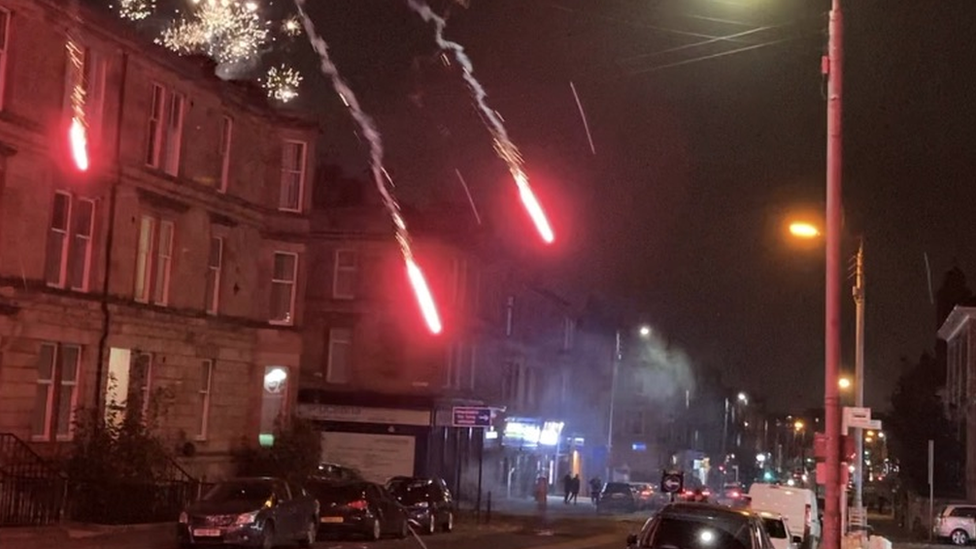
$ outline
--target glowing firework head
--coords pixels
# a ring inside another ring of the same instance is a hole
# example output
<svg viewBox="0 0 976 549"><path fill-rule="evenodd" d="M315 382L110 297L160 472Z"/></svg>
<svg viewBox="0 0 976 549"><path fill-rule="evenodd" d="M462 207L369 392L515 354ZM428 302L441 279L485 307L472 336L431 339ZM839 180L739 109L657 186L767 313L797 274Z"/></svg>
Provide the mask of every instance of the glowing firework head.
<svg viewBox="0 0 976 549"><path fill-rule="evenodd" d="M300 35L302 31L302 25L300 19L295 15L284 20L281 24L281 30L284 35L291 37L296 37Z"/></svg>
<svg viewBox="0 0 976 549"><path fill-rule="evenodd" d="M286 103L298 97L298 90L303 78L301 74L296 70L284 65L277 67L273 67L269 69L263 83L269 97L282 102Z"/></svg>
<svg viewBox="0 0 976 549"><path fill-rule="evenodd" d="M425 278L419 267L411 257L407 257L405 260L408 276L420 306L424 318L429 330L435 334L439 334L442 330L442 326L437 309Z"/></svg>
<svg viewBox="0 0 976 549"><path fill-rule="evenodd" d="M548 244L554 243L554 234L542 207L530 186L526 175L520 170L512 173L519 191L520 198L542 239Z"/></svg>
<svg viewBox="0 0 976 549"><path fill-rule="evenodd" d="M131 21L139 21L147 18L153 14L156 8L156 0L118 0L117 10L120 17Z"/></svg>

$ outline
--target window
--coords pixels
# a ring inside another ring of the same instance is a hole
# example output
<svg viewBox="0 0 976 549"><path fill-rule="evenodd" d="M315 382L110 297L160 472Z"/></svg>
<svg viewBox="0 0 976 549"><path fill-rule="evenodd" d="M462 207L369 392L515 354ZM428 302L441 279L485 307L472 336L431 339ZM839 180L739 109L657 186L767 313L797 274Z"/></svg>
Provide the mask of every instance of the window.
<svg viewBox="0 0 976 549"><path fill-rule="evenodd" d="M148 134L147 143L146 164L151 167L157 168L160 164L161 147L163 136L163 122L166 93L165 89L159 84L153 84L149 119L147 129Z"/></svg>
<svg viewBox="0 0 976 549"><path fill-rule="evenodd" d="M32 436L35 440L70 439L73 429L73 421L78 398L77 384L80 359L80 347L71 345L63 345L55 343L45 343L41 345L37 366L37 384L32 423Z"/></svg>
<svg viewBox="0 0 976 549"><path fill-rule="evenodd" d="M296 291L297 269L298 254L283 252L275 252L274 256L271 295L271 322L277 324L284 324L291 325L294 321L294 312Z"/></svg>
<svg viewBox="0 0 976 549"><path fill-rule="evenodd" d="M7 9L0 8L0 109L4 108L2 100L5 95L7 68L7 60L9 48L9 29L10 13Z"/></svg>
<svg viewBox="0 0 976 549"><path fill-rule="evenodd" d="M279 206L279 210L296 212L301 211L301 205L303 197L303 188L305 180L306 152L306 143L298 141L285 141L283 145L283 156Z"/></svg>
<svg viewBox="0 0 976 549"><path fill-rule="evenodd" d="M219 309L220 289L222 265L223 253L223 238L219 237L211 237L208 262L208 268L206 284L206 312L210 314L217 314Z"/></svg>
<svg viewBox="0 0 976 549"><path fill-rule="evenodd" d="M174 176L179 176L179 166L181 150L184 114L184 97L181 93L171 92L170 97L166 129L165 150L166 153L164 171L168 174Z"/></svg>
<svg viewBox="0 0 976 549"><path fill-rule="evenodd" d="M174 224L170 221L162 220L149 215L142 215L140 223L137 256L136 276L134 296L137 302L150 303L164 306L168 304L168 294L171 270L174 232Z"/></svg>
<svg viewBox="0 0 976 549"><path fill-rule="evenodd" d="M326 376L327 382L339 384L348 382L350 377L351 363L352 335L352 330L347 328L334 328L329 330L328 362Z"/></svg>
<svg viewBox="0 0 976 549"><path fill-rule="evenodd" d="M151 400L152 370L153 355L133 349L112 347L109 354L108 382L105 391L105 421L117 425L131 411L139 414L142 420L150 409Z"/></svg>
<svg viewBox="0 0 976 549"><path fill-rule="evenodd" d="M94 212L95 206L93 200L78 198L63 192L55 193L46 254L46 281L49 286L84 291L88 291L91 265Z"/></svg>
<svg viewBox="0 0 976 549"><path fill-rule="evenodd" d="M200 378L200 387L199 385L197 416L199 420L197 435L197 440L206 440L208 432L208 428L211 399L211 392L214 364L212 360L207 359L201 361Z"/></svg>
<svg viewBox="0 0 976 549"><path fill-rule="evenodd" d="M230 172L230 158L233 129L233 119L225 115L222 119L219 147L219 156L221 164L218 190L221 192L226 192L228 187Z"/></svg>
<svg viewBox="0 0 976 549"><path fill-rule="evenodd" d="M335 264L333 290L333 297L337 299L353 299L355 296L355 290L357 267L357 256L355 250L337 250L335 254Z"/></svg>
<svg viewBox="0 0 976 549"><path fill-rule="evenodd" d="M513 336L514 328L515 298L515 296L507 296L505 314L505 335L509 337Z"/></svg>
<svg viewBox="0 0 976 549"><path fill-rule="evenodd" d="M68 45L65 80L64 112L68 122L73 116L73 95L79 88L83 95L85 119L87 130L87 137L89 144L98 140L101 134L104 103L106 62L102 56L90 48L71 41ZM80 65L75 64L72 60L72 47L76 51L76 55L80 58Z"/></svg>
<svg viewBox="0 0 976 549"><path fill-rule="evenodd" d="M562 349L565 351L570 351L573 347L576 328L576 323L574 319L565 316L564 321L564 325L563 344Z"/></svg>

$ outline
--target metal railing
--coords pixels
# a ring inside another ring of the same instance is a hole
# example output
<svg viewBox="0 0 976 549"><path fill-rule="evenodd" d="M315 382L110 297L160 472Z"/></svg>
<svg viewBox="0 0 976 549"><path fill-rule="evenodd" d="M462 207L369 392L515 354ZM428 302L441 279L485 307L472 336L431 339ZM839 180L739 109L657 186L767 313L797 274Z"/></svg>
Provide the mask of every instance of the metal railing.
<svg viewBox="0 0 976 549"><path fill-rule="evenodd" d="M0 433L0 526L36 526L54 523L61 519L65 505L66 481L62 472L50 464L35 452L23 441L11 433Z"/></svg>

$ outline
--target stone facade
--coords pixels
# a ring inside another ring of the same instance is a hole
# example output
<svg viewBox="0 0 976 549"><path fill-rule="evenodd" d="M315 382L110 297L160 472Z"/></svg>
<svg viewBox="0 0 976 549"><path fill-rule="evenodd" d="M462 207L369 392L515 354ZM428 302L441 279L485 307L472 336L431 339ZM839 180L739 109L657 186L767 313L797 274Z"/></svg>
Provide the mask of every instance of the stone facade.
<svg viewBox="0 0 976 549"><path fill-rule="evenodd" d="M129 399L139 387L146 396L165 388L167 407L159 419L164 433L182 453L181 463L194 476L212 478L230 473L230 450L244 442L257 444L259 432L269 432L269 410L288 410L298 384L280 380L281 372L299 372L306 264L307 212L317 126L275 114L256 90L218 80L208 62L181 58L133 38L113 20L82 10L82 23L66 29L65 3L52 0L0 0L0 23L4 30L0 53L0 432L12 432L44 453L57 452L70 437L73 411ZM68 37L83 50L90 167L82 172L72 163L67 144L71 109L65 92L77 71L65 52Z"/></svg>

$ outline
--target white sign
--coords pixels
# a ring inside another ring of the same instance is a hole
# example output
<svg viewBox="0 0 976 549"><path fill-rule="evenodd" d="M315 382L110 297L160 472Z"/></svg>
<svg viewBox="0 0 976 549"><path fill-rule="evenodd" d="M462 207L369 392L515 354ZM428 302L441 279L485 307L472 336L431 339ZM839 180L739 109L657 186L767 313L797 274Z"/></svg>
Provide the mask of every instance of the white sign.
<svg viewBox="0 0 976 549"><path fill-rule="evenodd" d="M297 411L298 416L309 420L392 425L403 425L427 427L431 425L431 412L426 410L413 410L330 405L306 404L298 404Z"/></svg>
<svg viewBox="0 0 976 549"><path fill-rule="evenodd" d="M876 430L881 429L881 424L880 420L871 420L871 408L855 407L844 407L843 412L843 429L845 433L850 429L861 429Z"/></svg>
<svg viewBox="0 0 976 549"><path fill-rule="evenodd" d="M367 480L383 484L390 478L396 476L414 476L415 440L414 436L335 432L321 432L322 450L322 458L324 462L333 463L353 468L359 471Z"/></svg>

